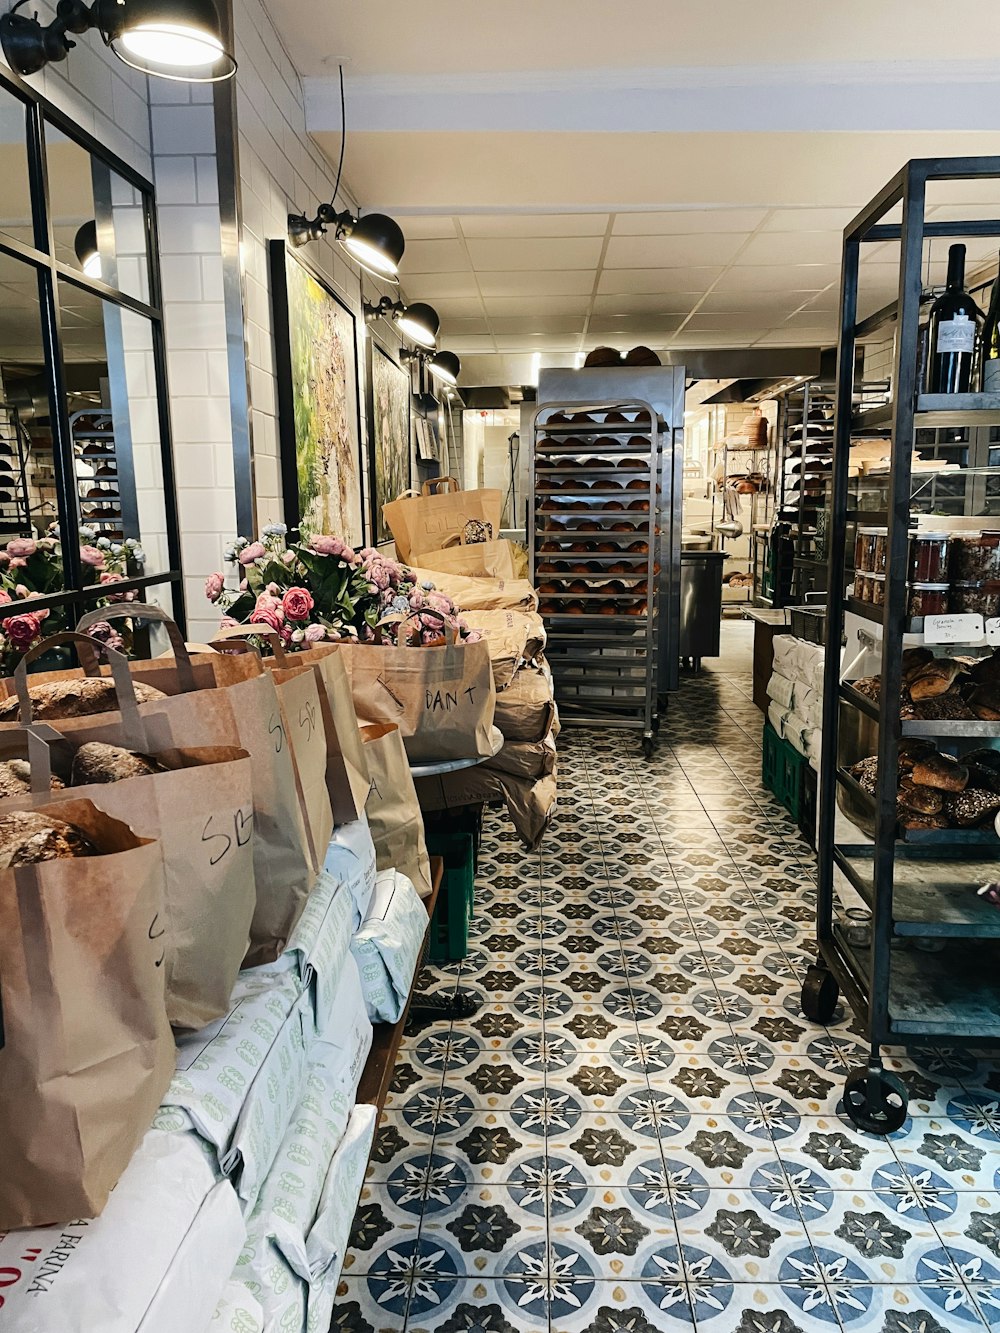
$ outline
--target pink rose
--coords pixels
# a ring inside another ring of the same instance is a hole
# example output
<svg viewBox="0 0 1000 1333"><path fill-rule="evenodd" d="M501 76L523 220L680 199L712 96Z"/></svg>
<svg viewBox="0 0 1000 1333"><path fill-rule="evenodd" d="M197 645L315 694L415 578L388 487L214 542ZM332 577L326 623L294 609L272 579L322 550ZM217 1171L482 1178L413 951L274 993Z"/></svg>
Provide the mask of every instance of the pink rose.
<svg viewBox="0 0 1000 1333"><path fill-rule="evenodd" d="M27 563L26 559L19 557L13 557L8 559L8 567L11 569L25 567Z"/></svg>
<svg viewBox="0 0 1000 1333"><path fill-rule="evenodd" d="M13 599L9 595L6 590L0 589L0 604L10 603Z"/></svg>
<svg viewBox="0 0 1000 1333"><path fill-rule="evenodd" d="M309 546L312 551L325 556L340 556L344 548L344 543L338 538L325 535L312 536L309 542Z"/></svg>
<svg viewBox="0 0 1000 1333"><path fill-rule="evenodd" d="M313 623L305 627L304 635L305 641L312 643L323 641L326 636L326 631L323 625Z"/></svg>
<svg viewBox="0 0 1000 1333"><path fill-rule="evenodd" d="M208 576L205 582L205 596L211 603L217 602L224 589L224 576L220 573L213 573Z"/></svg>
<svg viewBox="0 0 1000 1333"><path fill-rule="evenodd" d="M383 590L387 589L390 585L390 581L389 571L381 564L373 564L369 571L369 575L371 582L375 584L378 589Z"/></svg>
<svg viewBox="0 0 1000 1333"><path fill-rule="evenodd" d="M26 650L39 635L41 630L41 618L33 613L25 613L4 619L0 624L8 637L15 646L22 651Z"/></svg>
<svg viewBox="0 0 1000 1333"><path fill-rule="evenodd" d="M103 622L96 622L90 626L88 632L89 636L113 649L122 649L123 641L117 630L108 622Z"/></svg>
<svg viewBox="0 0 1000 1333"><path fill-rule="evenodd" d="M5 567L9 564L10 558L6 551L0 551L0 568Z"/></svg>
<svg viewBox="0 0 1000 1333"><path fill-rule="evenodd" d="M257 598L255 604L255 609L263 610L273 613L279 622L283 621L284 617L284 613L281 600L266 592L262 592Z"/></svg>
<svg viewBox="0 0 1000 1333"><path fill-rule="evenodd" d="M265 547L259 542L254 542L242 549L239 553L238 558L241 565L247 566L266 555Z"/></svg>
<svg viewBox="0 0 1000 1333"><path fill-rule="evenodd" d="M303 621L307 619L314 606L314 600L311 594L306 589L299 587L293 587L286 590L282 599L282 605L285 616L291 620Z"/></svg>
<svg viewBox="0 0 1000 1333"><path fill-rule="evenodd" d="M285 565L290 566L295 563L296 556L295 552L287 549L281 556L282 561Z"/></svg>
<svg viewBox="0 0 1000 1333"><path fill-rule="evenodd" d="M82 545L80 552L81 560L86 564L96 569L102 569L105 561L104 553L96 547L91 545Z"/></svg>
<svg viewBox="0 0 1000 1333"><path fill-rule="evenodd" d="M258 607L250 614L249 623L268 626L272 629L280 632L282 625L279 611L270 607Z"/></svg>
<svg viewBox="0 0 1000 1333"><path fill-rule="evenodd" d="M37 544L33 539L27 538L16 538L8 542L6 547L7 553L10 557L16 557L25 558L29 557L35 553L37 549Z"/></svg>
<svg viewBox="0 0 1000 1333"><path fill-rule="evenodd" d="M221 619L220 624L220 628L233 628L238 626L241 623L231 616L225 614Z"/></svg>

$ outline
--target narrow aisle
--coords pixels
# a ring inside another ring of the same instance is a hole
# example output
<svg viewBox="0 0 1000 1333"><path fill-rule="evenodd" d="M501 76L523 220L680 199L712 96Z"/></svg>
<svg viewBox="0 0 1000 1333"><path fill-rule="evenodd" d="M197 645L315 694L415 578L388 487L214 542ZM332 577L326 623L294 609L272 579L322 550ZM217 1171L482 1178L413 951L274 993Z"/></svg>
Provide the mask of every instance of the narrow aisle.
<svg viewBox="0 0 1000 1333"><path fill-rule="evenodd" d="M528 856L496 816L487 820L472 952L456 972L487 1001L475 1020L429 1029L405 1043L357 1219L332 1327L359 1333L661 1333L692 1328L709 1333L943 1333L1000 1326L1000 1070L966 1051L927 1050L891 1061L910 1082L912 1117L890 1141L860 1134L836 1110L847 1068L864 1054L845 1012L825 1030L804 1020L797 1004L802 973L813 955L813 854L760 781L761 713L752 705L743 626L724 627L733 651L720 670L685 679L665 721L657 756L647 764L627 733L564 731L560 738L560 818L538 854Z"/></svg>

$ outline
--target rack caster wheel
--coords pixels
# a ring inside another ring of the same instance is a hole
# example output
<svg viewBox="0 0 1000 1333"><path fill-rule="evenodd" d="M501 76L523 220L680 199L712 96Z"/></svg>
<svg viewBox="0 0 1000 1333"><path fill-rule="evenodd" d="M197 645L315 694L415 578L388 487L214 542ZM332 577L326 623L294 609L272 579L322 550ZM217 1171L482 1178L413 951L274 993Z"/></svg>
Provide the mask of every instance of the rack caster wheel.
<svg viewBox="0 0 1000 1333"><path fill-rule="evenodd" d="M846 1080L844 1094L844 1107L850 1119L857 1128L869 1133L887 1135L901 1128L907 1117L908 1092L905 1085L899 1077L880 1068L863 1068L852 1071Z"/></svg>
<svg viewBox="0 0 1000 1333"><path fill-rule="evenodd" d="M816 966L809 966L802 986L800 1002L802 1011L806 1018L813 1022L825 1025L833 1018L839 995L839 990L836 979L830 971Z"/></svg>
<svg viewBox="0 0 1000 1333"><path fill-rule="evenodd" d="M652 737L644 737L642 743L642 749L645 760L651 759L655 748L655 743Z"/></svg>

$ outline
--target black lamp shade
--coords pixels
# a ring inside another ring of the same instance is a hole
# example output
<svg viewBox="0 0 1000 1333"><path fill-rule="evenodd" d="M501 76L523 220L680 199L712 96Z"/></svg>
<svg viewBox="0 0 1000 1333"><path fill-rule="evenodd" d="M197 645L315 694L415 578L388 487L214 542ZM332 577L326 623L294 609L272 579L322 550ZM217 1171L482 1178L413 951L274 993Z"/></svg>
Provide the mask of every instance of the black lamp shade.
<svg viewBox="0 0 1000 1333"><path fill-rule="evenodd" d="M74 240L74 247L75 253L82 269L88 277L101 278L101 263L97 240L96 219L84 223L77 231Z"/></svg>
<svg viewBox="0 0 1000 1333"><path fill-rule="evenodd" d="M397 317L397 326L410 340L425 348L433 348L436 344L437 336L440 326L440 319L435 309L429 304L419 302L407 305Z"/></svg>
<svg viewBox="0 0 1000 1333"><path fill-rule="evenodd" d="M461 362L457 355L449 351L444 350L438 352L427 362L430 373L447 384L456 384L461 370Z"/></svg>
<svg viewBox="0 0 1000 1333"><path fill-rule="evenodd" d="M224 46L220 16L214 0L127 0L122 4L112 0L100 0L99 24L108 35L109 46L123 62L150 75L191 82L215 82L230 78L236 71L236 61Z"/></svg>
<svg viewBox="0 0 1000 1333"><path fill-rule="evenodd" d="M341 239L345 248L361 267L384 281L398 283L398 267L405 249L405 239L401 229L394 220L383 214L372 213L359 218L344 234Z"/></svg>

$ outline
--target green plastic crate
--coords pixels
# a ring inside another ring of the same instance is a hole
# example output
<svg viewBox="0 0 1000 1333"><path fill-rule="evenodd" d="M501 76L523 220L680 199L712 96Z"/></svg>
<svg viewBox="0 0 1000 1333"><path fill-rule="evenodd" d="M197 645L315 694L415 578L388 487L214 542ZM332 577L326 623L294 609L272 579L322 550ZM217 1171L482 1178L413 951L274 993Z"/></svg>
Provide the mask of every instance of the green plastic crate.
<svg viewBox="0 0 1000 1333"><path fill-rule="evenodd" d="M429 855L441 857L445 863L441 888L431 921L427 956L429 962L450 962L463 960L468 952L468 929L474 906L475 843L472 832L446 833L436 830L427 830L426 839Z"/></svg>
<svg viewBox="0 0 1000 1333"><path fill-rule="evenodd" d="M781 752L781 762L783 771L781 800L797 823L801 816L804 799L805 773L809 768L808 761L788 741L780 740Z"/></svg>
<svg viewBox="0 0 1000 1333"><path fill-rule="evenodd" d="M768 720L764 724L762 751L762 782L779 800L784 801L784 769L782 759L782 742Z"/></svg>

